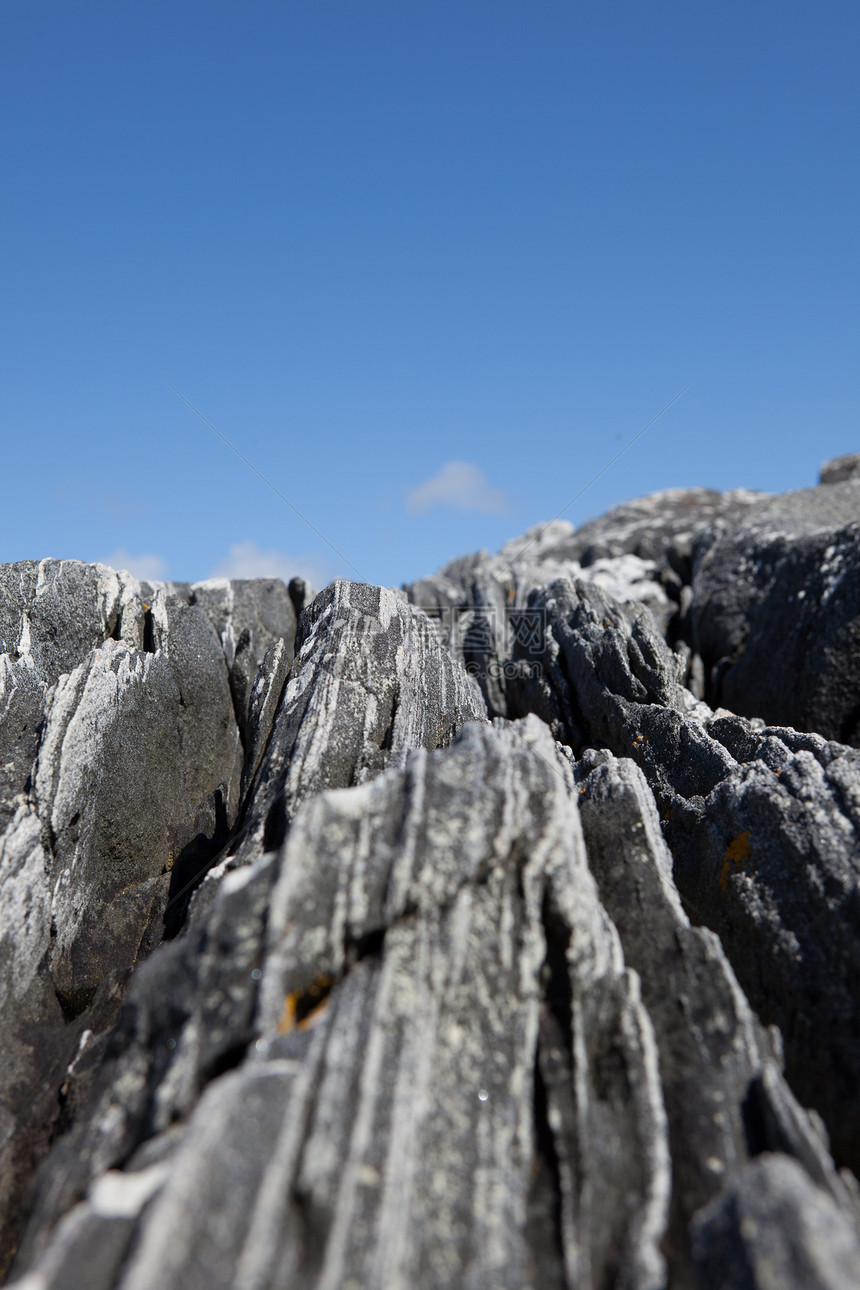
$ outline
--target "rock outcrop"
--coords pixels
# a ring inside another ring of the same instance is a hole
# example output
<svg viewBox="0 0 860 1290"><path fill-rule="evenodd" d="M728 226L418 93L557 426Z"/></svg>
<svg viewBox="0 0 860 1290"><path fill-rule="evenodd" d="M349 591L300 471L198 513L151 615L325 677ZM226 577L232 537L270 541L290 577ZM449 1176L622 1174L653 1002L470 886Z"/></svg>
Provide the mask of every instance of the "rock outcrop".
<svg viewBox="0 0 860 1290"><path fill-rule="evenodd" d="M260 647L268 642L258 627L282 584L202 584L197 591L206 608L196 605L195 590L143 584L103 566L47 560L0 567L0 826L0 973L0 1004L5 1052L0 1088L0 1207L7 1233L20 1222L21 1186L66 1113L61 1089L83 1036L105 1032L113 1023L126 975L171 929L170 897L201 872L226 840L238 810L243 756L239 725L245 719L230 684L236 653L234 636L255 628ZM270 631L294 628L295 617L283 612ZM214 631L220 615L230 630Z"/></svg>
<svg viewBox="0 0 860 1290"><path fill-rule="evenodd" d="M623 506L577 531L558 520L491 555L470 556L399 592L339 581L314 598L298 583L141 584L103 567L52 561L0 569L0 963L5 1050L0 1137L4 1256L19 1290L446 1288L854 1290L860 1273L860 739L859 479L839 463L818 488L780 498L679 489Z"/></svg>

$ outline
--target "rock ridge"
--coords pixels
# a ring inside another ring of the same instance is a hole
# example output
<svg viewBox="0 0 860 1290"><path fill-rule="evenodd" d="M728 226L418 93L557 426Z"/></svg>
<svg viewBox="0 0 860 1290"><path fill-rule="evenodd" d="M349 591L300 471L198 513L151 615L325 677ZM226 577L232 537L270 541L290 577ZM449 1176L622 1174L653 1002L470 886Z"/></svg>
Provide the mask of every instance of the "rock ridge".
<svg viewBox="0 0 860 1290"><path fill-rule="evenodd" d="M0 1082L0 1202L4 1267L19 1290L399 1288L698 1290L845 1288L860 1284L860 486L853 459L839 459L814 488L783 496L680 488L629 503L577 529L555 520L491 554L470 555L399 591L339 580L314 597L299 580L146 584L102 566L49 560L0 567L0 1006L7 1058Z"/></svg>

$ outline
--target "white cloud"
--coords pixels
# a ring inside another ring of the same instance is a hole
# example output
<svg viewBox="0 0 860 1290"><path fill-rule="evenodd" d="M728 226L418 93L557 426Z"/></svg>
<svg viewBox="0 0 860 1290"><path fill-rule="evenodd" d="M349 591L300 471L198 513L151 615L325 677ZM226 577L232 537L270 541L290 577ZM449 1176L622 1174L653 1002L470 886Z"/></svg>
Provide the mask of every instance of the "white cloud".
<svg viewBox="0 0 860 1290"><path fill-rule="evenodd" d="M102 562L114 569L126 571L139 580L150 581L159 581L164 579L167 571L167 564L163 557L156 554L148 553L134 555L124 548L118 548L113 554L105 558Z"/></svg>
<svg viewBox="0 0 860 1290"><path fill-rule="evenodd" d="M507 510L507 498L502 491L491 488L484 472L475 464L459 461L446 463L437 474L421 484L408 495L406 503L408 510L422 514L437 507L464 512L498 514Z"/></svg>
<svg viewBox="0 0 860 1290"><path fill-rule="evenodd" d="M324 558L316 555L308 555L293 557L273 549L263 549L252 540L230 545L228 556L221 561L208 577L215 578L242 579L268 577L277 577L288 583L294 576L304 577L315 590L325 586L330 579Z"/></svg>

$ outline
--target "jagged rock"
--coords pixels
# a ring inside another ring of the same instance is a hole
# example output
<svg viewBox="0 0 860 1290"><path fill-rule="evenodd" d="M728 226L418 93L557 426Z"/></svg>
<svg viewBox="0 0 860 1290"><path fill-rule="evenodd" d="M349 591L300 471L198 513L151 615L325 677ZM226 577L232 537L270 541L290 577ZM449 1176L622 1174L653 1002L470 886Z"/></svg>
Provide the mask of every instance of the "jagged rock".
<svg viewBox="0 0 860 1290"><path fill-rule="evenodd" d="M860 743L860 475L849 480L770 499L750 508L746 515L715 526L698 542L692 582L691 644L703 660L707 680L705 695L709 702L767 722L815 732L844 743Z"/></svg>
<svg viewBox="0 0 860 1290"><path fill-rule="evenodd" d="M253 719L248 730L257 770L248 789L249 804L242 828L242 856L279 847L289 820L299 802L319 791L361 783L390 763L401 764L409 750L445 746L465 721L486 719L486 710L478 688L440 643L429 622L392 591L339 580L319 594L302 616L289 684L274 698L284 670L272 655L252 701Z"/></svg>
<svg viewBox="0 0 860 1290"><path fill-rule="evenodd" d="M819 484L826 485L838 483L860 476L860 454L849 454L824 463L821 468L819 478Z"/></svg>
<svg viewBox="0 0 860 1290"><path fill-rule="evenodd" d="M146 611L138 583L127 574L117 573L106 566L48 559L0 566L0 650L12 663L23 658L38 678L50 685L83 661L88 653L110 639L120 640L137 649L143 649Z"/></svg>
<svg viewBox="0 0 860 1290"><path fill-rule="evenodd" d="M554 544L556 559L573 559L588 568L599 558L614 558L629 554L673 570L683 583L689 583L690 564L698 535L717 520L723 518L732 523L768 495L739 489L722 493L702 488L662 490L620 505L575 529L571 526L566 537L561 534ZM532 533L541 531L540 527L507 545L506 550L525 552Z"/></svg>
<svg viewBox="0 0 860 1290"><path fill-rule="evenodd" d="M634 601L647 605L665 630L676 609L664 587L656 563L622 551L608 559L595 558L587 569L573 557L574 529L564 521L556 520L503 547L495 557L484 553L451 562L436 575L405 587L407 598L430 617L451 652L478 681L492 715L506 715L509 709L507 690L511 676L510 659L517 644L532 642L536 625L526 606L529 594L561 577L580 578L599 586L622 605Z"/></svg>
<svg viewBox="0 0 860 1290"><path fill-rule="evenodd" d="M46 1147L52 1127L64 1112L60 1092L65 1071L85 1030L101 1031L113 1022L124 975L163 935L162 917L171 893L193 862L199 869L225 839L238 807L242 753L221 645L205 615L159 588L149 604L135 580L103 567L47 560L0 567L0 627L5 651L0 657L0 752L3 764L0 786L0 878L4 910L0 932L0 1007L6 1055L0 1080L0 1206L4 1219L1 1244L7 1246L20 1219L21 1185Z"/></svg>
<svg viewBox="0 0 860 1290"><path fill-rule="evenodd" d="M642 765L661 808L676 798L707 792L727 774L735 762L721 745L707 737L703 723L713 714L680 684L685 662L664 643L645 607L616 605L597 587L579 580L561 579L529 597L528 608L539 625L537 644L515 644L514 671L508 689L510 715L538 714L548 723L557 738L577 752L588 745L607 748Z"/></svg>
<svg viewBox="0 0 860 1290"><path fill-rule="evenodd" d="M820 1290L847 1290L856 1284L860 1267L860 1241L856 1227L826 1194L815 1186L793 1160L781 1155L765 1155L751 1165L722 1198L700 1217L696 1233L696 1253L699 1290Z"/></svg>
<svg viewBox="0 0 860 1290"><path fill-rule="evenodd" d="M92 1219L104 1180L164 1164L166 1180L134 1228L134 1250L118 1284L129 1290L145 1286L504 1285L660 1286L669 1177L666 1131L652 1028L587 868L574 799L547 732L533 720L520 729L469 725L448 749L418 752L359 788L320 794L298 810L282 850L228 874L188 935L155 953L136 978L96 1097L49 1163L21 1263L50 1270L76 1210L75 1231L99 1232ZM220 1078L213 1031L222 1053L232 1038L236 1071Z"/></svg>
<svg viewBox="0 0 860 1290"><path fill-rule="evenodd" d="M687 813L669 828L679 886L721 938L743 986L763 1020L779 1025L784 1038L788 1078L803 1103L816 1107L826 1122L838 1162L860 1169L860 1109L856 1095L860 1082L860 752L820 740L817 753L801 746L793 731L767 730L746 733L745 747L735 737L738 718L711 725L731 744L741 764L706 796L697 814Z"/></svg>
<svg viewBox="0 0 860 1290"><path fill-rule="evenodd" d="M701 1288L860 1285L857 1088L860 1084L860 753L827 735L853 736L858 481L849 477L785 498L675 490L630 504L576 531L559 520L398 593L339 581L311 602L305 583L139 584L102 567L48 561L0 570L0 935L0 998L9 1073L0 1123L8 1253L21 1218L29 1218L14 1266L20 1290L148 1290L152 1286L328 1290L369 1286ZM780 709L766 671L768 634L784 623L771 652L795 691ZM700 701L727 692L748 717ZM817 731L764 724L788 712ZM22 1185L55 1135L32 1191Z"/></svg>
<svg viewBox="0 0 860 1290"><path fill-rule="evenodd" d="M602 902L619 931L627 963L641 975L643 1000L656 1033L673 1162L672 1214L667 1247L674 1284L684 1284L691 1278L690 1230L696 1211L721 1195L726 1184L744 1168L749 1157L776 1149L799 1158L813 1178L854 1221L858 1214L853 1194L835 1171L823 1135L795 1103L774 1063L773 1038L761 1031L715 934L691 925L672 878L672 858L661 832L654 801L641 772L632 762L592 751L577 766L581 811L590 867L597 881Z"/></svg>
<svg viewBox="0 0 860 1290"><path fill-rule="evenodd" d="M212 579L188 585L167 584L168 589L179 589L189 604L199 606L207 616L222 644L228 668L236 718L244 737L252 687L259 668L267 651L277 642L281 642L291 663L299 609L295 608L296 589L289 591L281 580L258 578L243 580ZM302 580L294 579L291 587Z"/></svg>
<svg viewBox="0 0 860 1290"><path fill-rule="evenodd" d="M856 1203L831 1166L824 1142L789 1094L713 934L691 928L682 911L651 796L632 764L591 757L570 770L540 722L467 726L448 749L418 752L356 788L319 794L298 807L281 850L215 876L184 937L156 951L136 976L93 1094L47 1164L18 1266L31 1269L33 1289L48 1290L89 1264L106 1269L94 1287L320 1287L330 1285L662 1286L666 1252L673 1285L689 1285L697 1207L743 1184L751 1155L774 1147L794 1154L851 1231ZM780 1222L780 1197L760 1208L762 1222ZM617 914L621 941L599 898ZM584 844L576 806L587 820Z"/></svg>
<svg viewBox="0 0 860 1290"><path fill-rule="evenodd" d="M520 712L533 711L549 723L557 737L577 751L591 744L631 758L642 768L656 797L674 854L676 878L697 919L718 931L743 988L765 1021L781 1026L790 1080L804 1104L815 1106L826 1121L839 1161L858 1168L860 1133L855 1091L860 1079L860 983L855 896L860 875L860 754L843 746L785 729L755 729L741 718L717 718L678 684L676 661L642 611L632 618L587 584L560 581L529 600L546 624L538 674L524 673L509 687ZM824 1086L818 1076L822 1066L833 1073Z"/></svg>

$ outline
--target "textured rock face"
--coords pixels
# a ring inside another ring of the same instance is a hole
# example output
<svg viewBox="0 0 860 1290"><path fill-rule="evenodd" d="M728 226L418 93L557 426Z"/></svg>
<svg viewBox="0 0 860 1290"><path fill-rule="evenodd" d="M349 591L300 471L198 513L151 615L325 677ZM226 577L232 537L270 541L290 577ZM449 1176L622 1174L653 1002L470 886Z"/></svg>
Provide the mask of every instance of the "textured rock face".
<svg viewBox="0 0 860 1290"><path fill-rule="evenodd" d="M860 740L860 475L851 480L770 500L730 527L712 529L698 549L692 584L692 644L704 661L709 700L744 715L759 716L774 725L789 725L853 744Z"/></svg>
<svg viewBox="0 0 860 1290"><path fill-rule="evenodd" d="M671 490L621 506L578 530L561 520L530 531L491 557L484 553L452 562L436 576L408 586L408 597L437 620L453 651L477 678L493 713L510 713L511 658L538 627L527 609L528 596L562 578L593 584L622 606L640 602L652 612L658 630L684 661L683 680L700 699L773 724L788 725L856 745L860 737L860 475L841 467L837 477L824 486L776 497L739 490L721 495L700 489Z"/></svg>
<svg viewBox="0 0 860 1290"><path fill-rule="evenodd" d="M765 1156L750 1166L726 1197L699 1218L695 1246L700 1286L705 1290L743 1290L747 1287L779 1286L789 1290L841 1290L855 1283L860 1256L857 1230L820 1190L812 1186L802 1170L783 1156Z"/></svg>
<svg viewBox="0 0 860 1290"><path fill-rule="evenodd" d="M253 773L248 788L248 807L243 822L243 855L274 848L282 841L288 821L300 800L326 789L346 787L366 780L392 762L399 764L410 749L443 747L463 722L486 718L486 709L477 686L453 661L425 620L392 591L339 580L320 594L304 614L296 645L296 659L287 683L286 660L279 664L272 655L252 699Z"/></svg>
<svg viewBox="0 0 860 1290"><path fill-rule="evenodd" d="M831 484L843 482L844 480L860 476L860 454L849 454L824 463L821 468L819 480L820 484Z"/></svg>
<svg viewBox="0 0 860 1290"><path fill-rule="evenodd" d="M468 557L400 593L339 581L317 596L279 583L142 584L105 568L50 561L0 569L0 894L0 1006L6 1042L0 1172L12 1282L26 1290L389 1288L851 1288L860 1284L860 1150L860 758L850 712L860 699L856 641L857 483L846 477L786 498L676 490L624 506L577 531L558 521L491 555ZM785 676L781 687L765 674L768 651ZM785 689L803 731L786 725Z"/></svg>
<svg viewBox="0 0 860 1290"><path fill-rule="evenodd" d="M0 752L3 768L0 783L0 890L0 1008L7 1052L0 1083L0 1207L10 1228L17 1220L20 1180L30 1172L62 1110L61 1085L82 1033L109 1025L125 973L163 937L162 919L173 882L224 842L237 810L242 754L223 650L206 615L164 588L146 587L105 567L44 560L0 569Z"/></svg>

